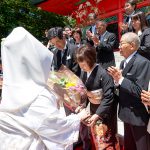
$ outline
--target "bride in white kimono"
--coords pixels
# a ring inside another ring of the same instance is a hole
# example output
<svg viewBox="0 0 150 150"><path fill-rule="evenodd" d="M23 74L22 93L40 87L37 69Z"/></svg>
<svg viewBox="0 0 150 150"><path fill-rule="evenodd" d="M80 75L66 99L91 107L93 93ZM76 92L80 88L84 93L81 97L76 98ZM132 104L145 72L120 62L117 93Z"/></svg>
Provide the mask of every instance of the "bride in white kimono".
<svg viewBox="0 0 150 150"><path fill-rule="evenodd" d="M0 150L62 150L69 149L74 142L78 140L78 135L79 131L80 121L88 116L86 109L77 114L73 114L69 116L65 117L62 115L57 107L57 100L55 96L48 89L46 84L50 70L53 54L44 46L28 32L22 27L19 27L14 29L10 35L6 38L2 45L2 57L3 75L2 98L0 106Z"/></svg>

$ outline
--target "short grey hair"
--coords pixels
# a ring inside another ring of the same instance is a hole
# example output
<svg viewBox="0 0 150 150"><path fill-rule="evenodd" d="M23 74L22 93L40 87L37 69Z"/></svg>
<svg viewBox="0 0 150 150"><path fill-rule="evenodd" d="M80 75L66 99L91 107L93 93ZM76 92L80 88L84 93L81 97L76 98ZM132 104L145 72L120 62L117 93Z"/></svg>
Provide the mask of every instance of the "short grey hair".
<svg viewBox="0 0 150 150"><path fill-rule="evenodd" d="M124 38L127 43L133 43L131 42L135 43L135 44L137 47L138 49L140 46L140 42L141 44L140 39L137 34L136 34L132 32L128 32L122 35L123 40Z"/></svg>
<svg viewBox="0 0 150 150"><path fill-rule="evenodd" d="M107 23L103 20L97 20L95 24L99 24L100 22L103 26L107 26Z"/></svg>
<svg viewBox="0 0 150 150"><path fill-rule="evenodd" d="M94 13L90 13L88 16L89 19L91 17L95 19L97 18L97 15Z"/></svg>

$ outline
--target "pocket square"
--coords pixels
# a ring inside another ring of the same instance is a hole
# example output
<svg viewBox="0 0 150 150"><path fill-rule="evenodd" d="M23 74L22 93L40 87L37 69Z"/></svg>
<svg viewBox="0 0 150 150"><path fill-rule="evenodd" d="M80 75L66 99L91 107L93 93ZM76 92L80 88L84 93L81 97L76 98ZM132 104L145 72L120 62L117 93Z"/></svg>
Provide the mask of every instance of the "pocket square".
<svg viewBox="0 0 150 150"><path fill-rule="evenodd" d="M127 73L127 75L131 76L132 74L131 73Z"/></svg>
<svg viewBox="0 0 150 150"><path fill-rule="evenodd" d="M104 42L108 41L106 40L108 39L104 39Z"/></svg>
<svg viewBox="0 0 150 150"><path fill-rule="evenodd" d="M70 54L69 56L67 56L66 60L72 59L71 58Z"/></svg>

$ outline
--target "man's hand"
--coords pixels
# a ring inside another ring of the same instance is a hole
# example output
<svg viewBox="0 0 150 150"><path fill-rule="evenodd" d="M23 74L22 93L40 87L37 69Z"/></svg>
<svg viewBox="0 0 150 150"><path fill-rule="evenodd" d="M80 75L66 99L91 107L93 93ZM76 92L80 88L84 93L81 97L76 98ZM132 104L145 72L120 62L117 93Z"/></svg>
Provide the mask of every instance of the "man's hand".
<svg viewBox="0 0 150 150"><path fill-rule="evenodd" d="M122 70L119 69L113 66L109 67L108 66L108 70L107 68L109 75L111 75L117 84L118 82L119 84L119 81L122 77Z"/></svg>
<svg viewBox="0 0 150 150"><path fill-rule="evenodd" d="M146 105L150 106L150 91L148 91L142 90L141 96L142 102Z"/></svg>
<svg viewBox="0 0 150 150"><path fill-rule="evenodd" d="M93 43L94 41L94 46L96 46L100 45L100 41L98 36L97 35L93 35L92 38Z"/></svg>
<svg viewBox="0 0 150 150"><path fill-rule="evenodd" d="M119 26L121 29L122 30L127 30L128 28L128 24L126 24L121 22L120 21Z"/></svg>
<svg viewBox="0 0 150 150"><path fill-rule="evenodd" d="M86 36L89 38L87 39L91 39L93 36L93 35L89 30L87 31L86 32Z"/></svg>

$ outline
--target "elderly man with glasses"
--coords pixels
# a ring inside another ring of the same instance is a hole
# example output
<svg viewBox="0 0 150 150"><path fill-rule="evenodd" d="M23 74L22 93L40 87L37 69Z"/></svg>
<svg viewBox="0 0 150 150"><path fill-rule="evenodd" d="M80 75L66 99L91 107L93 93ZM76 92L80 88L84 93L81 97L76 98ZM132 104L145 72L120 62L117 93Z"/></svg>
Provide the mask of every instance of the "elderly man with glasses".
<svg viewBox="0 0 150 150"><path fill-rule="evenodd" d="M139 37L135 33L129 32L122 36L120 43L120 54L126 59L121 62L120 69L116 69L118 68L112 66L108 68L108 72L113 78L115 83L118 88L119 92L119 117L124 123L124 142L125 150L148 150L150 149L149 145L150 141L149 134L147 131L147 126L149 118L149 115L146 107L142 102L141 98L141 94L142 90L147 90L148 88L148 84L150 80L150 61L138 54L137 51L140 45L140 41Z"/></svg>

